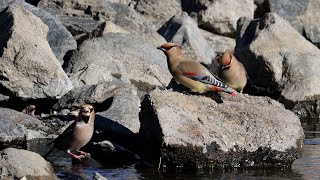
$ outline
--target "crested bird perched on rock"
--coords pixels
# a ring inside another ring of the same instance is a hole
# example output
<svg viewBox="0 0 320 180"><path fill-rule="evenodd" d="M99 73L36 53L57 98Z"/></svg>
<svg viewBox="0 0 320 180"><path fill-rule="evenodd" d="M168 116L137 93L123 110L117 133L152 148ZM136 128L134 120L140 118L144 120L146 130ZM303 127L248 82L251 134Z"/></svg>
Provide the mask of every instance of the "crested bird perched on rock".
<svg viewBox="0 0 320 180"><path fill-rule="evenodd" d="M66 150L68 154L69 154L74 158L80 160L88 155L89 154L79 150L80 148L84 146L89 142L92 137L94 129L94 124L95 114L93 106L89 105L90 104L87 104L80 106L80 109L79 114L76 120L61 134L52 142L48 144L54 144L51 150L44 156L45 158L56 148L62 150ZM75 155L77 154L72 153L72 151L76 151L80 153L80 155Z"/></svg>
<svg viewBox="0 0 320 180"><path fill-rule="evenodd" d="M221 59L220 64L218 71L218 76L227 83L227 85L241 93L247 82L247 74L245 69L242 63L238 61L231 51L232 50L227 49L224 54L223 54Z"/></svg>
<svg viewBox="0 0 320 180"><path fill-rule="evenodd" d="M184 56L182 52L181 48L178 44L172 43L166 43L161 46L157 48L163 51L167 57L168 67L174 79L183 85L189 88L195 92L204 93L210 91L222 91L235 96L234 90L230 88L222 81L205 67L203 65L196 61Z"/></svg>

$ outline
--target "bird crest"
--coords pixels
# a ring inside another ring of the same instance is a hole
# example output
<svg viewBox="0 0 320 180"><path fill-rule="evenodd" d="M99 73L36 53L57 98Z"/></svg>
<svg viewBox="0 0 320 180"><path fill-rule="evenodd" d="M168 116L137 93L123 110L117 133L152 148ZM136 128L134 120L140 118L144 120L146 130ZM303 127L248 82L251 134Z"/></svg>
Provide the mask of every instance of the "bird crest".
<svg viewBox="0 0 320 180"><path fill-rule="evenodd" d="M222 55L221 60L222 69L226 69L229 68L230 65L232 61L232 53L228 48L225 53Z"/></svg>

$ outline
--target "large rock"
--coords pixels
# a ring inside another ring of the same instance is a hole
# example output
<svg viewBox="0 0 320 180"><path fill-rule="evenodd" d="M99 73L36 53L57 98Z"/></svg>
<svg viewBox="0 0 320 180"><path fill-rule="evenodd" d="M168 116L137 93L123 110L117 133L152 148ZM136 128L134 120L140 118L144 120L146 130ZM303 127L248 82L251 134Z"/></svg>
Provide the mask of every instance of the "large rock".
<svg viewBox="0 0 320 180"><path fill-rule="evenodd" d="M298 0L284 1L268 0L270 5L270 8L271 12L275 13L282 17L282 18L286 20L300 33L304 32L303 31L302 15L303 15L307 7L309 0L302 1Z"/></svg>
<svg viewBox="0 0 320 180"><path fill-rule="evenodd" d="M42 20L48 27L49 29L47 37L47 39L52 50L56 57L59 61L62 66L64 62L64 57L66 56L67 52L74 50L77 48L77 43L69 31L53 16L44 10L33 6L26 3L20 3L20 4Z"/></svg>
<svg viewBox="0 0 320 180"><path fill-rule="evenodd" d="M154 24L158 27L160 27L161 26L173 16L182 13L181 0L161 0L163 1L155 0L138 0L135 6L136 10L141 13Z"/></svg>
<svg viewBox="0 0 320 180"><path fill-rule="evenodd" d="M51 48L56 57L59 61L61 65L64 63L64 57L68 51L74 50L77 48L77 44L75 40L72 36L70 32L53 16L44 10L36 7L24 2L24 0L6 0L0 4L3 8L7 7L11 2L17 3L33 13L35 15L41 19L49 28L48 35L48 41Z"/></svg>
<svg viewBox="0 0 320 180"><path fill-rule="evenodd" d="M48 162L38 154L33 152L19 149L12 148L8 148L1 151L0 165L1 169L0 174L1 178L20 179L27 178L25 179L53 180L58 179L54 173L53 169L50 163Z"/></svg>
<svg viewBox="0 0 320 180"><path fill-rule="evenodd" d="M60 63L56 58L51 49L46 38L48 31L48 27L37 17L27 10L16 4L11 5L0 13L0 69L1 75L0 85L6 90L8 94L21 98L37 99L38 98L59 98L74 87L71 82L61 67Z"/></svg>
<svg viewBox="0 0 320 180"><path fill-rule="evenodd" d="M318 48L320 48L320 21L318 17L319 17L320 13L318 10L320 9L320 1L316 0L310 0L306 9L305 12L304 16L302 17L302 21L304 25L304 31L306 38L316 45L317 45Z"/></svg>
<svg viewBox="0 0 320 180"><path fill-rule="evenodd" d="M137 92L135 88L131 86L126 85L118 88L114 93L114 95L112 103L109 109L100 113L96 113L101 116L107 118L108 118L120 124L128 129L132 132L134 133L138 133L140 128L139 114L140 110L140 100L138 96L137 97Z"/></svg>
<svg viewBox="0 0 320 180"><path fill-rule="evenodd" d="M320 93L320 79L318 67L320 66L320 52L318 48L308 41L301 35L286 21L274 13L268 13L263 18L254 20L243 18L239 21L239 29L237 37L237 45L235 50L238 58L244 65L247 71L250 80L253 85L261 89L274 98L280 98L290 109L294 103L315 99Z"/></svg>
<svg viewBox="0 0 320 180"><path fill-rule="evenodd" d="M196 60L205 64L211 64L216 54L213 51L203 36L195 21L190 17L189 17L187 13L181 13L181 14L174 16L159 29L158 32L160 34L169 42L173 42L178 44L182 46L185 54L190 57Z"/></svg>
<svg viewBox="0 0 320 180"><path fill-rule="evenodd" d="M170 167L181 167L185 168L208 167L265 167L286 166L290 167L291 163L301 155L304 135L299 118L292 112L284 108L280 103L267 97L257 97L240 94L235 97L226 96L222 98L223 103L218 103L210 98L201 96L189 96L176 92L155 90L148 95L142 103L141 112L141 127L140 134L143 140L141 145L143 153L147 159L152 161L157 164L160 156L162 157L161 164Z"/></svg>
<svg viewBox="0 0 320 180"><path fill-rule="evenodd" d="M10 109L4 108L0 108L0 143L2 147L11 147L28 148L28 142L38 138L44 138L46 133L43 131L47 131L48 129L41 121L36 118L26 114Z"/></svg>
<svg viewBox="0 0 320 180"><path fill-rule="evenodd" d="M145 40L156 44L166 42L157 32L153 24L149 22L141 15L137 12L131 7L123 4L109 2L104 0L99 0L94 2L85 0L48 0L39 2L39 6L50 12L51 14L56 15L59 19L69 31L71 31L74 36L82 36L89 33L99 30L99 26L107 21L111 21L117 25L134 34L139 36Z"/></svg>
<svg viewBox="0 0 320 180"><path fill-rule="evenodd" d="M76 87L80 87L84 85L91 85L103 82L109 82L115 79L121 79L125 82L129 81L141 91L149 91L156 87L166 87L169 83L171 79L171 76L168 70L166 62L166 58L162 52L156 49L156 46L137 37L132 35L115 33L108 33L107 35L99 38L95 38L85 41L80 48L74 55L66 66L65 70L68 72L71 79Z"/></svg>
<svg viewBox="0 0 320 180"><path fill-rule="evenodd" d="M286 20L301 34L305 35L307 39L308 39L319 47L320 47L320 21L318 17L319 13L318 9L320 8L320 2L317 0L306 0L302 1L298 0L282 1L273 0L269 0L270 8L271 12L273 12L277 14Z"/></svg>
<svg viewBox="0 0 320 180"><path fill-rule="evenodd" d="M3 0L1 1L0 2L0 11L2 11L4 9L8 7L8 5L14 2L21 2L21 3L26 1L22 0Z"/></svg>
<svg viewBox="0 0 320 180"><path fill-rule="evenodd" d="M104 0L99 0L94 3L89 2L91 1L81 0L72 1L70 0L57 0L59 1L51 0L44 0L39 2L38 7L47 11L58 18L69 31L75 36L83 34L89 33L95 30L103 21L99 16L100 14L104 13L107 19L114 11L112 8L105 6L110 3Z"/></svg>
<svg viewBox="0 0 320 180"><path fill-rule="evenodd" d="M237 21L240 17L246 17L253 18L254 12L254 0L233 0L223 1L201 0L187 0L182 2L182 6L184 11L188 12L192 16L194 16L197 20L199 27L221 35L233 37L235 36Z"/></svg>
<svg viewBox="0 0 320 180"><path fill-rule="evenodd" d="M223 53L228 49L234 49L236 45L235 39L233 38L228 37L215 34L212 33L204 30L201 30L202 34L208 43L211 48L214 52L219 54Z"/></svg>
<svg viewBox="0 0 320 180"><path fill-rule="evenodd" d="M23 147L23 146L25 143L25 139L26 131L23 127L19 126L15 123L5 117L0 117L0 125L1 123L0 130L0 138L1 146L8 147Z"/></svg>

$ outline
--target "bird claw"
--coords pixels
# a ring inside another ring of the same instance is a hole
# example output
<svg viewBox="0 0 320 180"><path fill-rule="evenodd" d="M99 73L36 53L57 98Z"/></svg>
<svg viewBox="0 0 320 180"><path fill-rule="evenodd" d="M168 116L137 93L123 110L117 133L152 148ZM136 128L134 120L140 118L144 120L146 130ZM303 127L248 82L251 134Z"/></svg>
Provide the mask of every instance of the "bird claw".
<svg viewBox="0 0 320 180"><path fill-rule="evenodd" d="M73 153L69 151L70 152L66 152L69 154L74 158L80 161L81 161L82 158L85 158L89 155L86 155L90 153L87 153L80 151L80 155L73 154Z"/></svg>
<svg viewBox="0 0 320 180"><path fill-rule="evenodd" d="M77 152L79 152L81 156L88 157L92 156L89 154L91 153L82 152L84 151L77 150Z"/></svg>
<svg viewBox="0 0 320 180"><path fill-rule="evenodd" d="M72 157L80 161L81 161L82 158L86 158L85 157L84 155L71 155Z"/></svg>

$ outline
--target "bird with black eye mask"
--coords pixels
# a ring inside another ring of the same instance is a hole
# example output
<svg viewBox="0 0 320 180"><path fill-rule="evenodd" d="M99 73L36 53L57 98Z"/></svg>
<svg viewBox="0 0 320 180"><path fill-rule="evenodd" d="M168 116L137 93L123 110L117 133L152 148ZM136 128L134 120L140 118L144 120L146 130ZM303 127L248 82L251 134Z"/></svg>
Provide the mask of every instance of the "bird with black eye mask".
<svg viewBox="0 0 320 180"><path fill-rule="evenodd" d="M176 81L189 88L194 92L203 93L210 91L216 91L225 92L235 97L235 90L230 88L221 80L200 63L194 60L183 55L181 48L178 44L172 43L166 43L161 46L156 48L164 52L167 58L168 68L173 77Z"/></svg>
<svg viewBox="0 0 320 180"><path fill-rule="evenodd" d="M218 76L223 80L232 88L236 90L241 93L247 82L247 73L242 63L238 61L231 51L232 50L227 49L223 55L222 55L218 71Z"/></svg>

